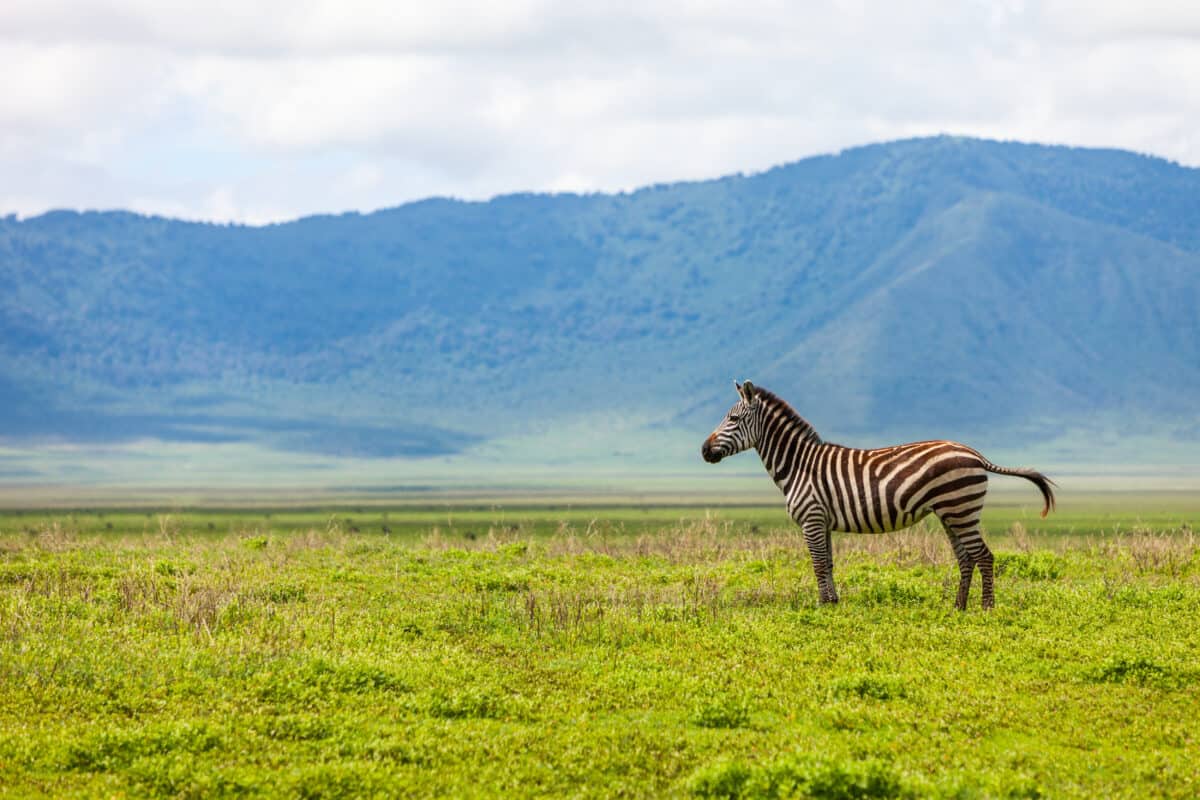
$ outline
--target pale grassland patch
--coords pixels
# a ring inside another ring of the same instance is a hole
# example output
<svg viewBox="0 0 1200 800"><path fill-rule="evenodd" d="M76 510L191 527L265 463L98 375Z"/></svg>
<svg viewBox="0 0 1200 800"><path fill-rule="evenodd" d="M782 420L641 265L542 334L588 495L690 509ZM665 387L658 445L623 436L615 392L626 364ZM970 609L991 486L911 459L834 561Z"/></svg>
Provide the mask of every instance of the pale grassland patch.
<svg viewBox="0 0 1200 800"><path fill-rule="evenodd" d="M1156 573L1177 577L1195 565L1200 548L1200 544L1191 528L1181 530L1156 532L1148 530L1136 531L1117 540L1132 561L1139 573Z"/></svg>
<svg viewBox="0 0 1200 800"><path fill-rule="evenodd" d="M522 555L528 550L528 535L522 535L520 528L516 526L482 526L443 534L437 527L427 540L431 549L461 549L477 552L500 553L511 555Z"/></svg>
<svg viewBox="0 0 1200 800"><path fill-rule="evenodd" d="M32 542L37 549L50 553L59 553L76 549L85 545L80 540L77 529L69 523L65 524L57 519L53 521L41 524L31 530Z"/></svg>
<svg viewBox="0 0 1200 800"><path fill-rule="evenodd" d="M954 563L954 557L945 533L939 528L924 522L905 530L881 534L834 534L833 539L835 562L850 555L866 556L874 560L881 560L902 567L923 565L940 566Z"/></svg>
<svg viewBox="0 0 1200 800"><path fill-rule="evenodd" d="M155 572L134 571L120 576L115 581L119 609L126 613L139 613L151 608L168 608L177 592L174 580Z"/></svg>
<svg viewBox="0 0 1200 800"><path fill-rule="evenodd" d="M310 550L333 549L341 549L345 547L348 541L347 535L336 521L331 521L330 525L323 530L312 528L283 537L282 541L285 549L290 552L298 552Z"/></svg>
<svg viewBox="0 0 1200 800"><path fill-rule="evenodd" d="M96 591L97 583L105 580L109 573L106 569L63 564L45 563L0 564L0 585L10 584L22 595L64 600L73 599L91 600Z"/></svg>
<svg viewBox="0 0 1200 800"><path fill-rule="evenodd" d="M513 618L520 619L526 628L536 635L551 632L576 632L582 629L623 622L640 623L650 620L699 618L704 615L711 619L718 615L722 607L720 585L713 581L705 581L694 587L641 585L613 586L606 588L552 589L547 590L529 589L509 601L509 610Z"/></svg>
<svg viewBox="0 0 1200 800"><path fill-rule="evenodd" d="M524 536L509 529L494 528L451 533L435 525L420 541L422 549L433 551L489 552L504 555L525 555L533 551L552 558L568 558L597 555L620 559L652 559L675 565L788 558L808 559L808 549L800 529L794 526L776 527L752 533L729 521L699 520L665 528L652 535L614 536L582 532L570 526L561 526L553 535L540 537ZM903 567L924 566L954 566L955 557L945 534L938 523L927 519L908 529L882 534L852 534L835 532L832 537L835 564L860 558ZM1054 538L1036 541L1019 522L1000 536L990 538L993 552L1012 547L1024 555L1038 551L1063 552L1079 545ZM1173 533L1139 538L1124 537L1135 547L1147 551L1136 557L1153 564L1164 559L1164 546L1175 555L1188 553L1187 536L1181 542L1171 541Z"/></svg>
<svg viewBox="0 0 1200 800"><path fill-rule="evenodd" d="M595 536L581 536L569 531L551 536L545 545L547 555L554 557L575 556L597 552L617 558L651 558L675 565L693 564L730 559L743 560L764 559L805 550L804 540L797 528L776 528L763 533L749 533L732 523L713 520L700 520L665 528L652 535L607 539Z"/></svg>
<svg viewBox="0 0 1200 800"><path fill-rule="evenodd" d="M139 568L118 576L115 580L117 607L125 614L138 617L152 611L165 612L172 626L179 626L211 637L218 629L227 612L240 604L262 605L273 601L270 590L257 590L249 588L249 583L231 574L221 577L212 572L174 575Z"/></svg>
<svg viewBox="0 0 1200 800"><path fill-rule="evenodd" d="M507 614L535 635L547 633L576 633L608 627L635 626L654 621L712 622L735 610L774 606L792 609L815 604L811 595L813 580L804 573L780 578L765 578L749 586L732 587L725 578L715 574L695 574L677 577L667 583L625 582L601 586L530 588L510 596L506 602ZM485 599L479 605L480 616L492 614L494 610Z"/></svg>
<svg viewBox="0 0 1200 800"><path fill-rule="evenodd" d="M186 579L181 581L177 594L170 608L178 620L197 632L204 632L210 636L217 627L222 614L237 598L236 591Z"/></svg>
<svg viewBox="0 0 1200 800"><path fill-rule="evenodd" d="M1033 545L1025 525L1019 520L1013 522L1008 528L1007 533L1012 545L1020 552L1027 553L1033 549Z"/></svg>

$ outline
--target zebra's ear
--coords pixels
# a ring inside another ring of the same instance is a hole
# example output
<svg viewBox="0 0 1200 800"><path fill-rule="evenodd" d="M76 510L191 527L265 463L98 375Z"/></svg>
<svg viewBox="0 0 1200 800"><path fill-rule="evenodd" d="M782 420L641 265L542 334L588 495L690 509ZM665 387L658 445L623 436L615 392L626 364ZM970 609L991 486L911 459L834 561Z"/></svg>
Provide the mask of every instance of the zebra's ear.
<svg viewBox="0 0 1200 800"><path fill-rule="evenodd" d="M735 380L734 381L735 389L740 396L742 393L742 384Z"/></svg>
<svg viewBox="0 0 1200 800"><path fill-rule="evenodd" d="M748 380L739 386L739 391L747 403L753 402L756 396L756 389L752 383Z"/></svg>

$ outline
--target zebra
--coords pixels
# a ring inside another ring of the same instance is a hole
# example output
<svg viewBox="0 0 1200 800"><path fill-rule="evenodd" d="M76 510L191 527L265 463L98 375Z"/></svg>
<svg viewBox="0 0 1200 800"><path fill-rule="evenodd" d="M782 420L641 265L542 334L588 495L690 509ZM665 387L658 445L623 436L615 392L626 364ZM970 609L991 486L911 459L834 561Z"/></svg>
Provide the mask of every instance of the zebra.
<svg viewBox="0 0 1200 800"><path fill-rule="evenodd" d="M857 449L824 442L811 425L780 397L749 382L734 383L740 397L700 448L703 459L712 464L754 446L771 476L785 497L788 514L801 528L813 562L821 604L839 602L834 582L831 532L882 533L909 527L931 513L938 517L948 537L958 563L960 578L955 607L965 611L975 566L981 574L983 609L993 608L993 554L983 540L979 522L990 473L1023 477L1036 485L1044 498L1043 519L1055 505L1053 483L1037 470L999 467L965 444L944 440L924 441L871 450Z"/></svg>

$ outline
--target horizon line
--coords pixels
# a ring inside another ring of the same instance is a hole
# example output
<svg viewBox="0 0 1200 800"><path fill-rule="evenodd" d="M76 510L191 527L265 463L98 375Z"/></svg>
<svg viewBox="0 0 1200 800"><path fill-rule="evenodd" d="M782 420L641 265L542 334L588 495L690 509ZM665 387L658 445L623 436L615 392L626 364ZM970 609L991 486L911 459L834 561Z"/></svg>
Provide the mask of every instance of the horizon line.
<svg viewBox="0 0 1200 800"><path fill-rule="evenodd" d="M834 151L819 152L776 164L757 171L738 171L697 179L683 179L642 184L629 189L584 191L516 189L480 198L463 197L451 195L433 195L370 209L350 209L322 212L263 222L177 217L122 208L91 208L57 207L27 217L12 211L0 214L0 223L24 224L62 215L79 216L129 216L144 220L227 228L262 229L289 225L311 220L347 217L367 217L429 203L447 203L469 205L484 205L513 198L611 198L633 195L669 187L716 183L729 180L756 178L778 170L791 168L810 161L837 158L859 151L921 142L952 141L1066 150L1094 153L1114 153L1159 161L1182 170L1199 170L1200 165L1189 165L1158 154L1117 147L1105 147L1015 139L1005 139L943 132L936 134L882 140L847 146Z"/></svg>

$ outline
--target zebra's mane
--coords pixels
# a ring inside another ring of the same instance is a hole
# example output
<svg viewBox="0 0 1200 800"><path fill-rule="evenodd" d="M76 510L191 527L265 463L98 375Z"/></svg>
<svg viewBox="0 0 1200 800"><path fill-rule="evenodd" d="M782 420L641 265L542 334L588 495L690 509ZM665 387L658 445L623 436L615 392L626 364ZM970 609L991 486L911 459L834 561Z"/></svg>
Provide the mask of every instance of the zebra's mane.
<svg viewBox="0 0 1200 800"><path fill-rule="evenodd" d="M811 424L805 419L786 401L772 392L760 386L755 386L755 393L768 408L791 422L796 423L806 436L818 442L822 441Z"/></svg>

